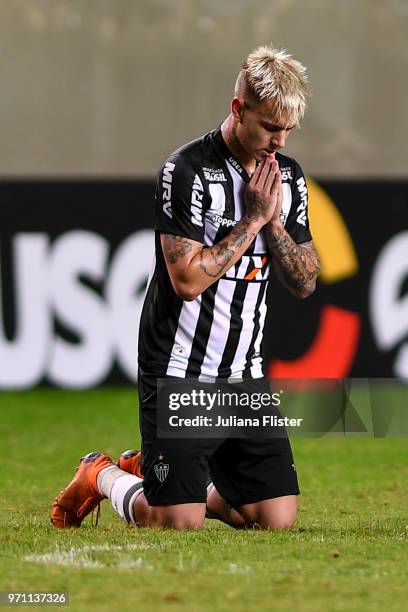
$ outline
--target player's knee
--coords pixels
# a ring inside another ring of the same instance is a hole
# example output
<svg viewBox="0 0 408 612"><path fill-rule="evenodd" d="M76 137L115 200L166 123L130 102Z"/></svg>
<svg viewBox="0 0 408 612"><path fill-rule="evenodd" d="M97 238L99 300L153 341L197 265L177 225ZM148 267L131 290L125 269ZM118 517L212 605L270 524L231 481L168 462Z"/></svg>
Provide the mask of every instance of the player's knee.
<svg viewBox="0 0 408 612"><path fill-rule="evenodd" d="M196 517L185 517L170 516L166 517L162 517L159 522L159 526L165 527L177 530L184 530L201 529L204 524L204 519Z"/></svg>
<svg viewBox="0 0 408 612"><path fill-rule="evenodd" d="M261 529L282 530L288 530L293 528L295 524L296 520L296 512L292 512L294 511L286 513L281 513L277 516L274 514L264 516L260 516L257 521Z"/></svg>
<svg viewBox="0 0 408 612"><path fill-rule="evenodd" d="M257 506L250 508L250 511L247 510L245 518L246 526L248 528L268 529L277 530L287 530L294 527L296 520L296 503L285 504L275 504L272 506Z"/></svg>
<svg viewBox="0 0 408 612"><path fill-rule="evenodd" d="M155 509L152 514L152 525L160 527L165 527L178 530L199 529L204 526L205 513L201 511L185 512L171 508L166 508L164 507L160 509Z"/></svg>
<svg viewBox="0 0 408 612"><path fill-rule="evenodd" d="M289 530L293 528L295 524L296 520L296 518L290 518L288 517L287 519L281 518L278 520L274 520L265 523L264 529L281 530Z"/></svg>
<svg viewBox="0 0 408 612"><path fill-rule="evenodd" d="M184 530L201 529L204 524L204 520L192 519L188 519L184 518L182 519L177 519L170 525L173 529L180 530Z"/></svg>
<svg viewBox="0 0 408 612"><path fill-rule="evenodd" d="M263 518L256 521L246 522L244 527L248 529L248 528L264 530L273 530L277 531L284 530L289 530L293 528L297 519L285 519L281 518L277 519L275 518L267 519Z"/></svg>

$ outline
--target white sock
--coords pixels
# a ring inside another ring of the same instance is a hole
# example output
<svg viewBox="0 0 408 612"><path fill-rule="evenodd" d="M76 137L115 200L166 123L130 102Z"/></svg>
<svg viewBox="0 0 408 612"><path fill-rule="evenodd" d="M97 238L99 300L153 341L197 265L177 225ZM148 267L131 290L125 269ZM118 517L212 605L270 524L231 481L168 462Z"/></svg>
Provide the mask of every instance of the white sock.
<svg viewBox="0 0 408 612"><path fill-rule="evenodd" d="M111 465L111 466L104 468L98 473L97 478L97 486L101 494L108 498L110 497L111 490L113 485L115 481L128 473L123 471L116 465Z"/></svg>
<svg viewBox="0 0 408 612"><path fill-rule="evenodd" d="M97 477L97 486L101 494L111 499L113 509L125 520L129 523L131 522L135 523L133 512L133 504L138 495L143 492L143 479L122 470L117 465L113 465L101 470Z"/></svg>
<svg viewBox="0 0 408 612"><path fill-rule="evenodd" d="M128 523L136 523L133 513L133 504L139 494L143 493L143 479L133 475L125 474L122 478L118 478L113 484L110 495L110 497L113 509Z"/></svg>

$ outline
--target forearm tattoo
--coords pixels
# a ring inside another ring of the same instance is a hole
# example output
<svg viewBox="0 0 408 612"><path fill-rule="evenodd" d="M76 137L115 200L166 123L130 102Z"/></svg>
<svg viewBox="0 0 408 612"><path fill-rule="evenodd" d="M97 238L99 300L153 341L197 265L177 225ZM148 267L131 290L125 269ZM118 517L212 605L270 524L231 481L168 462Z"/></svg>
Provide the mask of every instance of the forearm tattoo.
<svg viewBox="0 0 408 612"><path fill-rule="evenodd" d="M240 221L231 231L229 235L218 243L210 247L203 248L199 254L199 261L200 269L208 276L214 279L220 276L231 267L233 258L237 259L236 254L246 244L248 248L256 234L249 231L250 218ZM164 251L166 259L171 264L175 264L181 258L190 253L193 249L194 242L186 238L168 234L164 236Z"/></svg>
<svg viewBox="0 0 408 612"><path fill-rule="evenodd" d="M179 258L184 256L192 250L192 244L189 239L178 236L166 235L166 252L167 258L170 263L176 263Z"/></svg>
<svg viewBox="0 0 408 612"><path fill-rule="evenodd" d="M200 267L205 274L213 278L215 278L219 276L230 267L232 258L235 256L237 250L247 242L248 247L257 234L253 233L249 233L247 228L248 222L242 221L232 229L230 234L219 243L211 247L203 249L200 253Z"/></svg>
<svg viewBox="0 0 408 612"><path fill-rule="evenodd" d="M296 294L300 296L306 296L311 294L315 288L316 279L320 270L320 259L312 243L311 242L300 245L296 244L284 228L274 229L267 225L266 230L266 235L268 246L274 258L275 268L282 281Z"/></svg>

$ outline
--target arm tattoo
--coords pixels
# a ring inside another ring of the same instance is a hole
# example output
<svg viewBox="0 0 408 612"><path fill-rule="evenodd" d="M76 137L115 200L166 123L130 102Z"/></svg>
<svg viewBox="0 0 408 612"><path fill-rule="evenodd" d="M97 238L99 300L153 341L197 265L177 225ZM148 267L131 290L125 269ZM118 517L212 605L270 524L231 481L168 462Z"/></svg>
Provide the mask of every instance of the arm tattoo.
<svg viewBox="0 0 408 612"><path fill-rule="evenodd" d="M205 274L214 278L219 276L222 271L228 264L234 254L233 250L229 248L227 244L221 243L210 248L212 249L203 249L200 253L200 267Z"/></svg>
<svg viewBox="0 0 408 612"><path fill-rule="evenodd" d="M284 228L274 229L267 225L266 234L268 246L274 257L275 270L280 279L293 293L299 297L305 297L311 294L315 288L316 279L320 270L320 260L312 242L297 245Z"/></svg>
<svg viewBox="0 0 408 612"><path fill-rule="evenodd" d="M214 278L220 276L226 268L230 267L230 262L239 248L247 241L249 246L256 234L247 232L247 223L243 222L234 227L228 237L224 239L219 243L209 248L203 249L200 254L200 267L205 274Z"/></svg>
<svg viewBox="0 0 408 612"><path fill-rule="evenodd" d="M166 252L167 258L170 263L176 263L179 258L184 256L192 250L192 244L190 240L179 236L166 235Z"/></svg>
<svg viewBox="0 0 408 612"><path fill-rule="evenodd" d="M210 247L206 247L196 252L200 269L204 274L212 279L218 279L224 272L230 268L237 259L237 251L241 252L243 247L250 245L257 234L249 231L250 219L242 219L231 231L228 235L218 243ZM176 264L179 260L192 251L197 243L184 237L165 234L164 236L163 251L166 259L169 264ZM186 266L183 261L182 267Z"/></svg>

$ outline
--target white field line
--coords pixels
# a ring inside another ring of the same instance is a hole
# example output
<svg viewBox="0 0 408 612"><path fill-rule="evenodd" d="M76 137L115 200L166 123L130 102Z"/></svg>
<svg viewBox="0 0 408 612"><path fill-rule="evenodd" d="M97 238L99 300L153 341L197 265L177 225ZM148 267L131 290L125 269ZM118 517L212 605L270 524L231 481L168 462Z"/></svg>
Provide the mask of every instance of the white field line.
<svg viewBox="0 0 408 612"><path fill-rule="evenodd" d="M44 554L36 554L24 556L24 560L28 562L75 567L98 569L105 567L115 567L125 569L141 568L148 569L154 569L149 565L140 557L136 559L131 558L129 554L121 555L116 553L124 552L127 553L138 550L145 550L156 546L142 543L140 544L116 545L86 545L79 547L72 547L68 550L61 550L57 545L55 550ZM90 553L98 553L101 552L115 552L115 562L107 564L97 560L90 558Z"/></svg>
<svg viewBox="0 0 408 612"><path fill-rule="evenodd" d="M239 573L248 573L252 571L252 568L249 566L239 566L236 564L229 564L227 571L227 573L234 573L232 574Z"/></svg>

